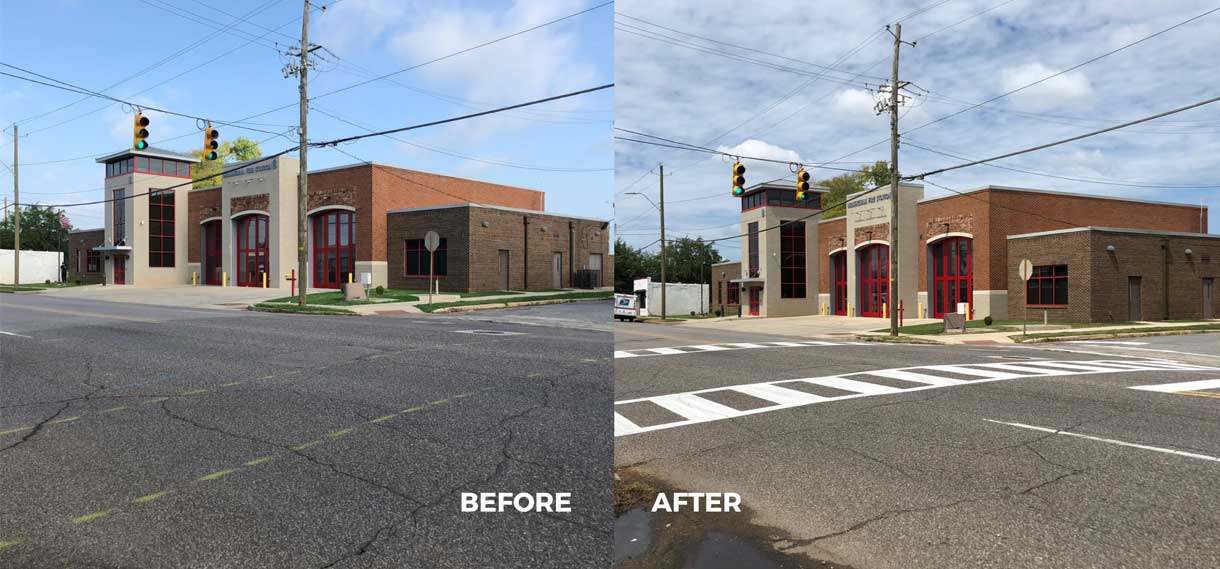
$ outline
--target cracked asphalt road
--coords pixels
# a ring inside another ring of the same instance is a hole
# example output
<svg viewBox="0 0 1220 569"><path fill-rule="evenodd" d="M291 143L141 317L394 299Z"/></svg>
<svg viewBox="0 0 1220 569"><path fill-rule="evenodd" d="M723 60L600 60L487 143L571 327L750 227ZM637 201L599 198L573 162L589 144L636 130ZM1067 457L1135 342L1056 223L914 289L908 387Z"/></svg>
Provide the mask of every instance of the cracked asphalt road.
<svg viewBox="0 0 1220 569"><path fill-rule="evenodd" d="M6 568L307 567L366 568L393 567L603 567L611 552L611 337L607 332L563 323L581 319L571 304L552 314L531 310L531 321L429 317L325 317L170 308L46 298L35 295L1 295L0 330L16 335L0 335L0 565ZM572 513L460 513L458 496L462 492L572 492ZM609 313L608 303L580 303L587 322ZM519 332L513 336L458 333L474 329Z"/></svg>
<svg viewBox="0 0 1220 569"><path fill-rule="evenodd" d="M995 421L1060 429L1097 438L1220 457L1220 399L1131 390L1130 386L1220 378L1220 370L1148 371L1023 378L825 402L736 418L617 437L615 465L653 476L685 491L736 492L756 514L751 523L786 533L781 549L866 569L1013 567L1091 568L1096 567L1220 568L1220 517L1220 462L1002 424ZM1123 345L954 346L852 345L732 350L616 359L615 401L750 383L936 364L1021 363L1017 358L1072 360L1167 358L1220 367L1220 348L1215 335L1185 337L1193 356L1148 350L1175 348L1173 338L1159 339L1135 350ZM616 325L616 349L777 340L666 326L624 325Z"/></svg>

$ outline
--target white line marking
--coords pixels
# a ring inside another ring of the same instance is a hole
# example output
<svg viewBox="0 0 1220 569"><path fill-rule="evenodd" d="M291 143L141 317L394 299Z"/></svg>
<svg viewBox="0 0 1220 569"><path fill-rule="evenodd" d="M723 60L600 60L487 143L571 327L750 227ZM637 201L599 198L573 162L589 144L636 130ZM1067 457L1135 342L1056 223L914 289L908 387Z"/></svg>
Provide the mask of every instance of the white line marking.
<svg viewBox="0 0 1220 569"><path fill-rule="evenodd" d="M682 393L651 398L651 402L691 421L704 421L732 417L738 415L742 412L691 393Z"/></svg>
<svg viewBox="0 0 1220 569"><path fill-rule="evenodd" d="M805 379L797 380L809 383L862 394L873 395L896 393L903 391L901 389L838 377L825 377L827 378Z"/></svg>
<svg viewBox="0 0 1220 569"><path fill-rule="evenodd" d="M769 344L779 347L803 347L809 344L804 343L790 342L769 342Z"/></svg>
<svg viewBox="0 0 1220 569"><path fill-rule="evenodd" d="M640 427L628 419L617 413L614 414L614 421L615 437L632 434L639 432Z"/></svg>
<svg viewBox="0 0 1220 569"><path fill-rule="evenodd" d="M718 351L729 350L732 348L727 348L722 346L714 345L699 345L687 346L691 348L696 348L705 351Z"/></svg>
<svg viewBox="0 0 1220 569"><path fill-rule="evenodd" d="M963 380L938 377L922 374L899 370L878 370L867 372L870 375L874 375L919 383L929 385L945 386L962 384L968 382Z"/></svg>
<svg viewBox="0 0 1220 569"><path fill-rule="evenodd" d="M1220 462L1220 457L1140 444L1064 431L1043 427L987 419L983 419L989 422L1061 435L1071 436L1106 443L1182 456L1216 462Z"/></svg>
<svg viewBox="0 0 1220 569"><path fill-rule="evenodd" d="M983 377L987 380L1002 380L1025 376L1018 374L988 369L976 369L968 367L964 364L962 365L940 365L920 366L926 369L931 369L966 375L971 375Z"/></svg>
<svg viewBox="0 0 1220 569"><path fill-rule="evenodd" d="M1148 342L1118 341L1070 341L1066 343L1079 344L1110 345L1119 345L1130 346L1147 345Z"/></svg>
<svg viewBox="0 0 1220 569"><path fill-rule="evenodd" d="M753 343L730 343L726 345L744 349L757 348L762 348L767 347L762 345Z"/></svg>
<svg viewBox="0 0 1220 569"><path fill-rule="evenodd" d="M1205 380L1187 382L1152 385L1136 386L1128 387L1131 389L1166 393L1170 393L1184 391L1196 391L1210 389L1220 388L1220 379L1209 379Z"/></svg>
<svg viewBox="0 0 1220 569"><path fill-rule="evenodd" d="M0 334L2 334L6 335L27 338L32 339L32 337L30 336L4 331L0 331Z"/></svg>
<svg viewBox="0 0 1220 569"><path fill-rule="evenodd" d="M689 353L684 351L672 348L663 347L661 348L649 348L646 350L659 355L668 355Z"/></svg>
<svg viewBox="0 0 1220 569"><path fill-rule="evenodd" d="M614 351L614 359L628 358L639 357L639 355L626 351Z"/></svg>
<svg viewBox="0 0 1220 569"><path fill-rule="evenodd" d="M779 405L799 405L823 401L827 398L800 391L769 384L753 384L751 385L736 386L730 389L755 397L766 400Z"/></svg>
<svg viewBox="0 0 1220 569"><path fill-rule="evenodd" d="M1139 369L1131 367L1104 367L1098 364L1089 365L1085 365L1063 362L1051 362L1041 365L1041 367L1052 368L1064 368L1068 369L1092 372L1105 372L1119 370ZM1115 364L1107 364L1108 366Z"/></svg>
<svg viewBox="0 0 1220 569"><path fill-rule="evenodd" d="M989 363L980 365L978 367L1016 372L1016 373L1031 374L1029 373L1043 375L1050 371L1060 371L1051 369L1031 366L1003 363Z"/></svg>

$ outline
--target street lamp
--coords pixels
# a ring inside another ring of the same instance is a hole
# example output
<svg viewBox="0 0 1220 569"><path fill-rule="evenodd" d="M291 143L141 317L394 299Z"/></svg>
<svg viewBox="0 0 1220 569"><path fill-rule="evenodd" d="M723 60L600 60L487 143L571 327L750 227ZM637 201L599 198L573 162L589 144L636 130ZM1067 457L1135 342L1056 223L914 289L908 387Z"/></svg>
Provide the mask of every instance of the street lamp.
<svg viewBox="0 0 1220 569"><path fill-rule="evenodd" d="M666 250L665 227L664 198L664 172L663 165L660 164L659 205L651 200L647 195L637 192L628 192L624 195L635 195L640 196L647 200L653 207L659 211L660 219L660 272L662 288L661 293L661 316L663 321L667 319L667 312L666 299L667 295L666 270Z"/></svg>

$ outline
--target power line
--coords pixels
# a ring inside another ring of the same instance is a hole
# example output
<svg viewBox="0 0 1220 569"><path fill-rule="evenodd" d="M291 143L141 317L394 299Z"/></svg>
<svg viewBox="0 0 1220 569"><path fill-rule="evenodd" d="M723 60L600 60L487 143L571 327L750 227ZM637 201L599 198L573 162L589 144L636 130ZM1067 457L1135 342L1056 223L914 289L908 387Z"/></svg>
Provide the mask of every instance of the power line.
<svg viewBox="0 0 1220 569"><path fill-rule="evenodd" d="M903 180L922 179L926 177L946 172L1032 152L1075 141L1149 121L1199 107L1219 101L1220 97L1214 97L1202 101L1118 125L1085 133L1064 139L984 159L969 162L935 170L912 176L902 176Z"/></svg>
<svg viewBox="0 0 1220 569"><path fill-rule="evenodd" d="M781 160L741 155L712 149L673 140L632 130L615 127L615 129L637 135L673 143L667 144L619 136L613 137L617 140L657 146L724 156L738 159L789 165L801 163L789 160ZM820 168L848 172L857 172L852 169L847 169L823 165L829 163L807 164Z"/></svg>
<svg viewBox="0 0 1220 569"><path fill-rule="evenodd" d="M990 163L986 163L987 166L1022 173L1058 179L1112 186L1121 186L1139 188L1166 189L1220 189L1220 185L1154 184L1147 184L1097 178L1074 177ZM968 157L938 150L915 143L908 139L903 144L932 153L961 160L973 160Z"/></svg>
<svg viewBox="0 0 1220 569"><path fill-rule="evenodd" d="M603 85L517 104L507 106L431 122L370 133L362 135L356 135L324 142L310 143L309 145L315 147L331 146L375 136L380 136L448 123L497 113L505 111L568 98L611 88L615 83L609 83Z"/></svg>
<svg viewBox="0 0 1220 569"><path fill-rule="evenodd" d="M613 87L612 83L606 85L522 103L488 111L466 115L361 135L357 135L328 141L308 143L312 147L335 147L340 144L374 136L380 136L469 119L511 109L524 107L592 92ZM215 178L249 166L263 162L289 153L298 148L294 146L271 155L242 163L240 166L179 184L121 198L68 204L52 204L45 207L70 207L99 204L147 195L155 191L170 190L185 186L192 185L197 182Z"/></svg>
<svg viewBox="0 0 1220 569"><path fill-rule="evenodd" d="M915 44L927 38L957 26L965 22L997 9L1014 1L1015 0L1003 0L1005 1L993 5L983 10L949 25L943 27L920 37L911 43Z"/></svg>

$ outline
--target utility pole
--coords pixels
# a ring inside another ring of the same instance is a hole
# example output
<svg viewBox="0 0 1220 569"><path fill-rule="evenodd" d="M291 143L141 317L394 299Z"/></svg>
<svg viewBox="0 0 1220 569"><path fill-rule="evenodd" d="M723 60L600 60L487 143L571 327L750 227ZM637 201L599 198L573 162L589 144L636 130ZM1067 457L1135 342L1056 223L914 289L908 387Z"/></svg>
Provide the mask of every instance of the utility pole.
<svg viewBox="0 0 1220 569"><path fill-rule="evenodd" d="M663 163L659 165L659 176L660 182L659 191L660 203L659 201L660 223L660 246L661 282L662 286L661 293L661 304L662 320L667 320L667 309L666 305L667 289L666 266L666 251L665 220L664 179L664 168Z"/></svg>
<svg viewBox="0 0 1220 569"><path fill-rule="evenodd" d="M20 220L20 208L18 174L18 127L14 122L13 127L13 162L12 167L14 198L14 271L13 290L16 291L20 283L20 254L21 246L20 237L21 233Z"/></svg>
<svg viewBox="0 0 1220 569"><path fill-rule="evenodd" d="M892 65L892 76L890 88L890 102L889 106L891 131L890 192L890 278L888 300L888 305L890 324L890 336L898 336L899 261L898 202L899 175L898 166L898 153L899 135L898 131L899 81L899 55L901 43L901 23L896 23L894 34L894 49Z"/></svg>
<svg viewBox="0 0 1220 569"><path fill-rule="evenodd" d="M310 45L308 40L310 1L304 0L302 23L301 42L299 50L299 63L295 68L290 64L284 73L297 75L299 79L299 159L297 222L298 227L297 236L298 242L297 271L300 281L298 304L304 307L307 303L307 289L310 275L307 271L307 220L306 213L308 204L307 127L308 103L307 91Z"/></svg>

